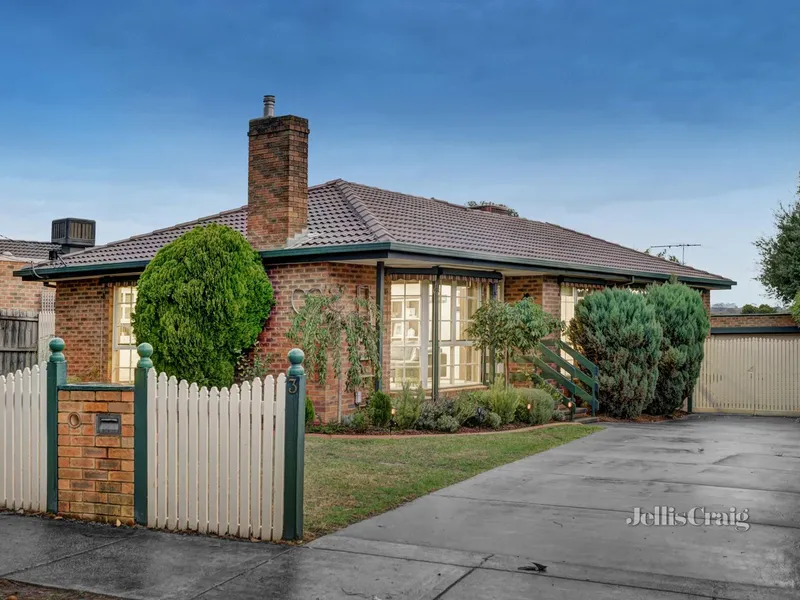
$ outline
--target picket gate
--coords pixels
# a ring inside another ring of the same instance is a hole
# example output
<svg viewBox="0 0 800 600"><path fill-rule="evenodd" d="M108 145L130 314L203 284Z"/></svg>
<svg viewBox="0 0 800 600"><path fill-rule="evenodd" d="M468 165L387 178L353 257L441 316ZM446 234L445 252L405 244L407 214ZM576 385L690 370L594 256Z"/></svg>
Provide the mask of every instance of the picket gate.
<svg viewBox="0 0 800 600"><path fill-rule="evenodd" d="M147 526L155 528L185 530L265 540L280 540L283 532L284 452L286 397L286 376L268 377L221 389L201 387L170 377L151 368L147 375L147 453L148 461Z"/></svg>
<svg viewBox="0 0 800 600"><path fill-rule="evenodd" d="M43 363L0 377L0 508L15 510L44 511L47 505L47 431L46 426L47 404L47 363Z"/></svg>

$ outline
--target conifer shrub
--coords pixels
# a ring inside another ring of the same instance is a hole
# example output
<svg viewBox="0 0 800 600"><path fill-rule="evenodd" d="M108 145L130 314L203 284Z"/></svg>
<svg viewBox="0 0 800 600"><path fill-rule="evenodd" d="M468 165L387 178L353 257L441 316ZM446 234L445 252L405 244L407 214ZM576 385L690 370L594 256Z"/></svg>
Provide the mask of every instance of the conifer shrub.
<svg viewBox="0 0 800 600"><path fill-rule="evenodd" d="M645 297L646 301L653 309L662 329L661 354L658 364L658 378L653 401L645 408L645 412L655 415L669 415L679 408L692 392L699 376L704 354L704 343L710 328L710 322L700 293L683 284L673 282L661 285L653 285L648 288Z"/></svg>
<svg viewBox="0 0 800 600"><path fill-rule="evenodd" d="M655 394L663 333L652 305L645 300L644 296L625 289L606 289L587 296L578 302L575 308L575 315L569 326L568 335L573 345L590 360L598 365L600 378L599 401L601 410L616 418L636 418L652 402Z"/></svg>

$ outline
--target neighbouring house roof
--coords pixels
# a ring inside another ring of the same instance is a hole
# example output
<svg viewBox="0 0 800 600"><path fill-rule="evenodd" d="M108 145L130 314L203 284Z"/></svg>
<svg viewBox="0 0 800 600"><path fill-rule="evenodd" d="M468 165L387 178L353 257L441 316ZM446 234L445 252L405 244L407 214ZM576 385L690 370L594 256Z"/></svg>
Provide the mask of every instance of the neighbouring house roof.
<svg viewBox="0 0 800 600"><path fill-rule="evenodd" d="M394 244L436 250L440 256L449 253L472 253L503 258L508 264L517 260L530 266L539 261L543 264L563 264L590 272L673 274L727 287L736 283L723 277L673 262L553 224L479 210L435 199L409 195L341 180L335 180L309 188L309 220L307 232L289 241L288 250L309 255L316 250L323 252L344 247ZM46 269L60 270L72 267L84 267L87 272L91 267L121 263L139 264L148 262L161 247L196 226L214 222L227 225L246 235L248 209L244 206L189 222L63 256L57 261L37 266L37 270Z"/></svg>
<svg viewBox="0 0 800 600"><path fill-rule="evenodd" d="M4 238L0 238L0 261L7 257L13 260L34 261L44 261L48 259L50 250L61 249L61 245L46 242L19 240L13 240Z"/></svg>

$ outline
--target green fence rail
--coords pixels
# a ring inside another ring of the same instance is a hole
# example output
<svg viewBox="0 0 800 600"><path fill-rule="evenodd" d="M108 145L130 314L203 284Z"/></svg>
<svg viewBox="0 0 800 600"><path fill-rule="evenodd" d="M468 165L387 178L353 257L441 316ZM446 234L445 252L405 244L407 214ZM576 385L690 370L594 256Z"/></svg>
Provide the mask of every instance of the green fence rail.
<svg viewBox="0 0 800 600"><path fill-rule="evenodd" d="M544 340L537 348L537 354L517 359L531 364L535 374L541 379L548 383L557 391L563 405L570 409L570 420L574 417L577 402L588 404L591 408L593 417L596 413L598 407L599 377L599 369L595 364L572 347L560 340ZM572 359L572 362L563 357L562 352Z"/></svg>

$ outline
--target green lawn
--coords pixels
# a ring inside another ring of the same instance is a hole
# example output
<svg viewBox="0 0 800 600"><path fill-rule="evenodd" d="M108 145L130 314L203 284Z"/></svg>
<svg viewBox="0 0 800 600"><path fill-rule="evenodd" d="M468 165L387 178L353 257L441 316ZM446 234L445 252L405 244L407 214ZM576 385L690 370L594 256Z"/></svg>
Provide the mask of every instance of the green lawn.
<svg viewBox="0 0 800 600"><path fill-rule="evenodd" d="M305 447L305 538L312 539L392 508L426 494L466 479L490 469L586 436L603 428L594 426L565 425L524 432L512 432L489 435L435 436L410 436L404 439L347 439L307 437Z"/></svg>

